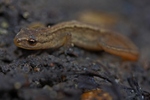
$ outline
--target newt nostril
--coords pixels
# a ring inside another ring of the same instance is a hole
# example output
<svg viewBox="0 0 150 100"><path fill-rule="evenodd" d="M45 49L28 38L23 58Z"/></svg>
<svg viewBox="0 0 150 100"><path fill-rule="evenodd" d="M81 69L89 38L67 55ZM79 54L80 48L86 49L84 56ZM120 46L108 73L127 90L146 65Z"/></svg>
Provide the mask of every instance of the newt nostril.
<svg viewBox="0 0 150 100"><path fill-rule="evenodd" d="M19 39L15 38L14 41L14 42L18 43L21 42L21 39Z"/></svg>
<svg viewBox="0 0 150 100"><path fill-rule="evenodd" d="M17 39L16 41L18 44L21 40L22 39Z"/></svg>
<svg viewBox="0 0 150 100"><path fill-rule="evenodd" d="M21 39L15 38L14 39L14 44L17 45L21 42Z"/></svg>

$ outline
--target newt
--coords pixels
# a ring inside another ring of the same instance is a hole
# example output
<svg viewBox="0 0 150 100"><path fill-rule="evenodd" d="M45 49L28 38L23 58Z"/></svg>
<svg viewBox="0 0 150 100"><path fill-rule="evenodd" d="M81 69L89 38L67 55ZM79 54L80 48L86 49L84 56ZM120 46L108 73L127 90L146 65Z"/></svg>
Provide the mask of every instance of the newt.
<svg viewBox="0 0 150 100"><path fill-rule="evenodd" d="M139 57L139 50L131 40L125 36L119 33L115 32L111 30L102 28L87 24L77 21L68 21L66 22L59 23L55 25L51 26L53 27L36 28L38 29L29 28L25 28L20 30L17 34L14 39L14 44L19 47L25 49L32 50L36 50L54 48L58 48L64 46L70 46L71 43L79 47L89 50L97 51L104 50L104 51L114 55L119 56L126 60L136 61Z"/></svg>

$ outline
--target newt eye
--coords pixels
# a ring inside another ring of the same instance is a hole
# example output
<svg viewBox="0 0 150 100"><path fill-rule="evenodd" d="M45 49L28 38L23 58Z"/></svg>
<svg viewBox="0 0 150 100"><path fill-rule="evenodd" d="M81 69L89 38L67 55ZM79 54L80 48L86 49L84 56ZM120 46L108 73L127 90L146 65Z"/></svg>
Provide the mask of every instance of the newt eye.
<svg viewBox="0 0 150 100"><path fill-rule="evenodd" d="M28 40L28 44L32 46L36 45L37 41L35 39L31 38Z"/></svg>

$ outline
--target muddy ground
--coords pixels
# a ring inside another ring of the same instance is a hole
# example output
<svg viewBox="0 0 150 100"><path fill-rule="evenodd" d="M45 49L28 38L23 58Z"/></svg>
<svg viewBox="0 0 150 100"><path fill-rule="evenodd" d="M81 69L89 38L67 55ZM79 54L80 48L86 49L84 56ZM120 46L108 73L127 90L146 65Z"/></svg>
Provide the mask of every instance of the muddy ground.
<svg viewBox="0 0 150 100"><path fill-rule="evenodd" d="M150 32L150 0L82 0L37 0L0 0L0 100L79 100L84 92L99 88L109 93L114 100L150 100ZM112 55L102 51L98 52L93 52L89 51L76 47L72 47L74 53L62 54L58 54L59 49L54 50L32 51L21 49L16 47L13 42L14 37L20 29L28 25L33 22L40 22L46 25L53 25L60 22L75 19L77 19L77 14L85 10L89 10L115 13L120 16L121 16L133 26L132 28L127 26L121 25L118 27L118 31L120 31L126 35L136 44L140 51L140 57L138 61L134 62L127 61L125 62L118 57Z"/></svg>

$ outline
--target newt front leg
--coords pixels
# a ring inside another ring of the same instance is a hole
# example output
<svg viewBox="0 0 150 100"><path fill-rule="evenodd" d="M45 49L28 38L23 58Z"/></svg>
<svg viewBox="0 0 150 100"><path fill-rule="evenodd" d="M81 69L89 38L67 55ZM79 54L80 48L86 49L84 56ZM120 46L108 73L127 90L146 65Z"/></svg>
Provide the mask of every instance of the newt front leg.
<svg viewBox="0 0 150 100"><path fill-rule="evenodd" d="M113 32L107 29L102 29L98 27L90 25L76 21L70 21L66 22L60 23L51 27L46 28L32 29L26 28L28 29L23 29L18 33L14 39L14 42L16 46L26 49L33 50L43 49L54 48L58 48L64 45L68 45L72 42L75 45L85 49L97 51L103 50L109 53L122 57L123 59L130 60L137 60L139 56L139 52L137 48L131 41L131 40L121 34L119 34L115 32ZM70 37L67 37L66 33L70 33L71 34Z"/></svg>

